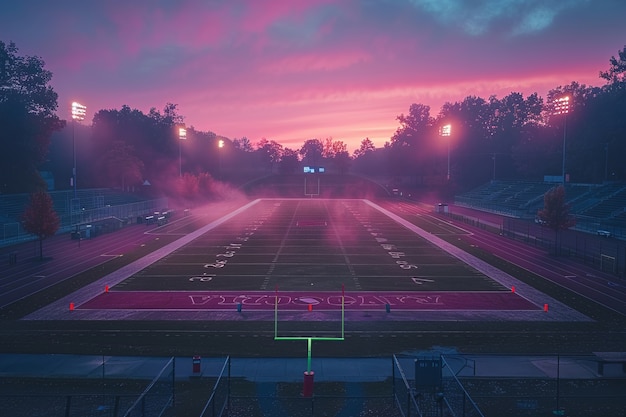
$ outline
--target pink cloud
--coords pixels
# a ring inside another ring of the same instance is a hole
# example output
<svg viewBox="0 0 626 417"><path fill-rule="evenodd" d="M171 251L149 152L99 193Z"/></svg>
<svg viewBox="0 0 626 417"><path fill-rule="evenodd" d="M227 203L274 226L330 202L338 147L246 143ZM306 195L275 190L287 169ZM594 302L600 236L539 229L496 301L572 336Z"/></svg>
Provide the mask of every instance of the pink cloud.
<svg viewBox="0 0 626 417"><path fill-rule="evenodd" d="M263 63L259 69L261 72L270 73L273 75L280 75L288 73L307 73L323 71L331 71L351 67L371 60L372 58L368 53L360 51L337 51L321 55L316 53L295 54Z"/></svg>
<svg viewBox="0 0 626 417"><path fill-rule="evenodd" d="M370 137L380 147L398 127L396 116L407 112L411 103L428 104L435 116L444 102L461 100L469 95L502 97L514 91L526 95L536 92L543 96L549 89L575 81L591 85L602 85L598 72L607 68L609 58L623 47L626 30L619 19L626 7L616 3L610 11L588 6L569 8L567 16L557 16L548 27L524 36L511 36L511 29L489 24L485 35L466 36L462 27L449 26L414 5L414 1L369 2L324 0L234 0L215 2L185 0L178 2L155 2L149 1L80 3L80 7L64 8L42 3L36 12L26 8L0 16L0 40L14 40L25 53L42 56L54 75L52 84L59 95L59 115L66 119L68 103L75 99L87 104L89 113L126 104L146 112L153 106L160 110L168 102L177 103L188 124L232 138L246 136L253 141L266 137L299 147L305 139L331 137L348 142L352 151L364 137ZM28 17L31 27L17 24Z"/></svg>

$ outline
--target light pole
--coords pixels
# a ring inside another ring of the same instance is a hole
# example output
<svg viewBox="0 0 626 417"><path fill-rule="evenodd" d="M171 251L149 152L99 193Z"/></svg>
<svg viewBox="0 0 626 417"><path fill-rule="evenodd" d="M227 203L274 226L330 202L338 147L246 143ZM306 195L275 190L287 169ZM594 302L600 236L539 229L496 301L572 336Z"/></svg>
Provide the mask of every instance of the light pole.
<svg viewBox="0 0 626 417"><path fill-rule="evenodd" d="M609 142L605 143L605 182L608 182L608 160Z"/></svg>
<svg viewBox="0 0 626 417"><path fill-rule="evenodd" d="M566 158L566 143L567 121L567 115L569 112L569 106L570 96L565 96L555 100L554 109L554 115L564 115L563 139L562 162L562 180L563 186L565 186L566 180L565 164Z"/></svg>
<svg viewBox="0 0 626 417"><path fill-rule="evenodd" d="M439 132L440 136L445 137L447 137L447 179L449 182L451 177L450 162L450 142L451 130L451 126L452 125L448 124L441 127Z"/></svg>
<svg viewBox="0 0 626 417"><path fill-rule="evenodd" d="M179 177L182 177L182 156L181 145L181 141L187 139L187 135L186 128L184 127L179 127L178 131L179 143Z"/></svg>
<svg viewBox="0 0 626 417"><path fill-rule="evenodd" d="M222 149L224 146L224 140L220 139L218 142L218 175L220 180L221 180L222 174L222 157L221 152L222 154Z"/></svg>
<svg viewBox="0 0 626 417"><path fill-rule="evenodd" d="M86 106L83 105L77 102L72 102L71 112L73 121L72 134L73 156L73 164L72 181L74 189L74 198L77 199L77 177L76 158L75 135L75 127L76 121L80 121L84 120L86 113Z"/></svg>

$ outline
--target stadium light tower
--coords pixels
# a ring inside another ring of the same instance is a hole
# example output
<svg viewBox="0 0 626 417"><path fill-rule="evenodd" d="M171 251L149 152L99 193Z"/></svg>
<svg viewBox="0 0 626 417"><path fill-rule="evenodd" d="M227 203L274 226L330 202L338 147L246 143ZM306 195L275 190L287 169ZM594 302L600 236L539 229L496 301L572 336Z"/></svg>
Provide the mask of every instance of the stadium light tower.
<svg viewBox="0 0 626 417"><path fill-rule="evenodd" d="M220 139L218 142L218 175L220 180L221 180L222 174L222 157L221 152L222 154L222 149L224 146L224 140Z"/></svg>
<svg viewBox="0 0 626 417"><path fill-rule="evenodd" d="M447 150L447 180L449 181L451 177L450 162L450 143L451 129L451 125L449 124L445 124L447 125L442 126L439 131L440 136L445 137L448 139L447 144L448 149Z"/></svg>
<svg viewBox="0 0 626 417"><path fill-rule="evenodd" d="M182 177L182 156L181 145L181 141L187 139L187 132L185 127L179 127L178 131L179 143L179 177Z"/></svg>
<svg viewBox="0 0 626 417"><path fill-rule="evenodd" d="M74 198L77 199L77 177L76 158L75 135L75 127L76 121L81 121L85 119L86 113L86 106L83 105L77 102L72 102L71 108L71 112L73 121L72 132L73 158L73 164L72 181L74 189Z"/></svg>
<svg viewBox="0 0 626 417"><path fill-rule="evenodd" d="M562 162L562 180L563 186L565 186L566 180L565 164L566 158L566 143L567 121L567 116L569 112L570 100L570 96L565 96L555 100L554 105L554 115L564 115L563 139Z"/></svg>

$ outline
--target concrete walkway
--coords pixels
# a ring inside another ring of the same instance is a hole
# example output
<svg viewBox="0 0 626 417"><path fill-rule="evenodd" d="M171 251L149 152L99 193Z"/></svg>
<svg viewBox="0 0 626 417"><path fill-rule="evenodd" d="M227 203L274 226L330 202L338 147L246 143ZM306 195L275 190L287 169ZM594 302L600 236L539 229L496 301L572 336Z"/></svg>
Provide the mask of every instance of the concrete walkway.
<svg viewBox="0 0 626 417"><path fill-rule="evenodd" d="M16 377L75 378L138 378L153 379L171 358L163 357L121 357L54 354L44 355L14 354L1 354L0 359L0 378ZM443 355L448 366L457 376L466 377L497 378L501 377L536 378L556 378L558 366L560 379L626 378L621 364L605 365L603 376L598 375L597 358L593 356L560 356L462 355ZM313 358L311 368L317 381L352 382L372 382L383 381L393 376L393 357L381 358ZM307 357L297 358L231 358L230 376L256 382L301 382L307 366ZM225 358L200 358L200 372L194 372L193 357L176 357L175 366L177 379L186 379L194 377L216 377L224 370ZM414 379L414 356L399 356L398 360L407 379Z"/></svg>

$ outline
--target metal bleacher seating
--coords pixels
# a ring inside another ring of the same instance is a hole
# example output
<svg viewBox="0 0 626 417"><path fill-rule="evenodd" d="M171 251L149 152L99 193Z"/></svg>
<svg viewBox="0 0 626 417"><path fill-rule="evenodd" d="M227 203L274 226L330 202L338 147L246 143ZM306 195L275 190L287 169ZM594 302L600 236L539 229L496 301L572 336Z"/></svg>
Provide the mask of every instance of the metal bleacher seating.
<svg viewBox="0 0 626 417"><path fill-rule="evenodd" d="M543 205L543 197L547 191L558 184L543 182L513 181L493 181L457 196L455 200L457 204L464 205L489 211L508 214L523 218L532 218ZM622 184L566 184L566 199L570 207L570 212L574 214L603 219L622 217L626 207L626 185Z"/></svg>
<svg viewBox="0 0 626 417"><path fill-rule="evenodd" d="M166 199L146 200L136 195L115 190L107 189L78 189L75 195L74 190L49 191L56 212L61 222L59 233L79 228L83 222L93 222L104 219L122 217L118 221L127 221L131 218L158 209L164 209L167 204ZM0 244L12 243L32 237L27 234L21 226L21 217L30 200L30 194L20 194L0 195Z"/></svg>
<svg viewBox="0 0 626 417"><path fill-rule="evenodd" d="M606 191L606 193L597 197L597 203L580 213L586 216L604 219L611 219L622 215L626 209L626 187L622 184L612 184Z"/></svg>

